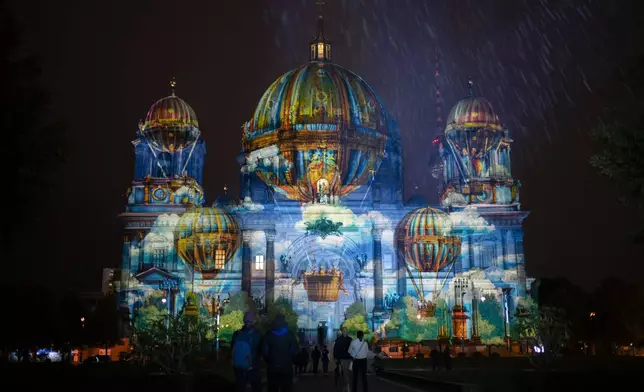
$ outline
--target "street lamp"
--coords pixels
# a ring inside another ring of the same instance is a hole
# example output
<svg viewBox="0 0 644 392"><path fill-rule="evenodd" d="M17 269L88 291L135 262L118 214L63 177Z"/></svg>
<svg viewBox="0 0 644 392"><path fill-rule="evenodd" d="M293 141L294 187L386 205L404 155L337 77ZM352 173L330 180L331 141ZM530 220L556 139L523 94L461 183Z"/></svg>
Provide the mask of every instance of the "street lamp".
<svg viewBox="0 0 644 392"><path fill-rule="evenodd" d="M228 303L230 299L221 300L219 295L215 298L214 296L212 299L212 309L211 313L215 318L214 328L215 330L215 340L216 360L219 361L219 356L220 342L219 337L220 321L220 317L224 311L224 305Z"/></svg>

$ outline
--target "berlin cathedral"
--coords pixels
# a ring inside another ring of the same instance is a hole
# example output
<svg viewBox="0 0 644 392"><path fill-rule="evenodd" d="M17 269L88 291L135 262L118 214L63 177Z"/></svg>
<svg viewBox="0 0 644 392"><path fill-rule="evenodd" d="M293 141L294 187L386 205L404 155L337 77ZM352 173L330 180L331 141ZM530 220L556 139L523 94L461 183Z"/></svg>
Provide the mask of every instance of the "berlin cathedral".
<svg viewBox="0 0 644 392"><path fill-rule="evenodd" d="M507 319L532 281L525 275L522 222L529 214L520 208L520 183L511 176L511 136L488 100L473 94L470 82L469 94L454 104L429 149L437 156L431 174L440 181L439 205L429 206L419 196L403 199L403 153L397 124L371 86L356 73L332 62L332 45L324 35L322 16L318 17L317 36L309 44L309 61L279 76L267 89L241 129L241 152L238 158L242 188L239 195L223 194L207 205L202 185L206 148L195 111L174 92L152 104L134 137L134 178L127 192L127 207L120 217L124 226L121 277L118 287L121 302L133 314L153 292L168 292L168 312L178 312L192 291L201 307L238 291L246 291L260 307L282 298L290 302L299 316L298 328L312 330L324 323L336 330L343 321L347 307L361 302L375 331L390 320L393 305L402 297L411 297L420 317L432 317L439 302L451 310L454 319L461 318L459 336L467 338L474 334L471 302L490 295L503 304L503 317Z"/></svg>

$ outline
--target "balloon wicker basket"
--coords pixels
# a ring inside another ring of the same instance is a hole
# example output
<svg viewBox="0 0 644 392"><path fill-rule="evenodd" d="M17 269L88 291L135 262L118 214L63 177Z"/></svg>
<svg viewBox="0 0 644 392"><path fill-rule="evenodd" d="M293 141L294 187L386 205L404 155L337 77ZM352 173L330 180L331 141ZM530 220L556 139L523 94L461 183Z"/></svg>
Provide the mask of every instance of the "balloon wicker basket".
<svg viewBox="0 0 644 392"><path fill-rule="evenodd" d="M425 302L427 303L421 303L418 310L418 313L422 319L430 318L435 317L436 307L435 303L429 302Z"/></svg>
<svg viewBox="0 0 644 392"><path fill-rule="evenodd" d="M338 300L340 288L343 286L343 281L341 276L337 274L320 274L306 273L304 277L304 286L307 293L308 301L313 302L335 302Z"/></svg>

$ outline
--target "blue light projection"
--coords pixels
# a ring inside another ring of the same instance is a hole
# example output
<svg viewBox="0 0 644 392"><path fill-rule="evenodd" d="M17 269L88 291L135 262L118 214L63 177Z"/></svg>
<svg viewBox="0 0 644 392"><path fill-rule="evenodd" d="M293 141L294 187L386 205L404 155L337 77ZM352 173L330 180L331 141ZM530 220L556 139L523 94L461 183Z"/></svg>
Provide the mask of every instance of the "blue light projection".
<svg viewBox="0 0 644 392"><path fill-rule="evenodd" d="M407 204L403 199L402 149L396 123L386 112L375 94L360 77L324 60L295 70L278 79L261 100L252 119L244 125L241 179L242 189L240 197L220 196L213 208L205 207L202 179L205 149L194 111L174 94L159 108L153 105L151 123L158 127L152 131L140 126L135 142L135 177L127 194L127 210L121 216L125 229L122 257L122 280L117 284L122 300L133 314L153 296L165 299L160 306L173 313L182 307L189 292L195 292L203 313L215 299L245 290L261 308L281 297L289 301L299 316L298 327L314 331L321 322L338 329L350 304L363 303L370 327L382 337L397 333L401 328L391 328L396 306L416 307L432 334L464 332L472 338L472 317L489 317L479 323L487 336L499 336L499 320L495 313L506 297L513 308L529 286L524 267L522 221L529 215L519 207L519 182L512 178L510 167L511 138L488 101L470 96L455 105L439 148L443 163L441 206L433 206L437 219L421 221L402 221L409 213L429 206L414 204L420 197L412 196ZM354 122L378 131L367 164L352 167L351 162L362 147L348 130ZM406 240L416 256L401 251L394 234L401 223L414 226ZM444 329L439 315L443 308L460 317L460 324ZM307 154L284 154L286 140L297 140ZM417 233L431 246L418 251L413 245ZM306 165L296 160L313 159L312 151L322 154L317 165ZM488 299L483 311L473 315L472 302ZM341 178L327 165L331 162L351 174ZM274 96L289 100L278 116ZM337 72L356 76L344 81L330 80ZM303 102L298 101L293 89L311 92ZM286 76L305 72L307 76L296 80ZM349 105L344 98L358 94ZM420 310L431 303L432 311ZM342 151L354 151L344 157Z"/></svg>

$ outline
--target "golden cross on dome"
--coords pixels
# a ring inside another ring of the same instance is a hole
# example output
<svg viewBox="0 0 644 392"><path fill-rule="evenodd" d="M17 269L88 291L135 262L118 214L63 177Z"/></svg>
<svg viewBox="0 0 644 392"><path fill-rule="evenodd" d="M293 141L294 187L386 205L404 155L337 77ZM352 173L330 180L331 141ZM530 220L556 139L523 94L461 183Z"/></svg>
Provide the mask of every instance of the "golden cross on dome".
<svg viewBox="0 0 644 392"><path fill-rule="evenodd" d="M171 92L172 96L176 96L175 95L176 79L173 77L170 82L169 84L171 88Z"/></svg>

